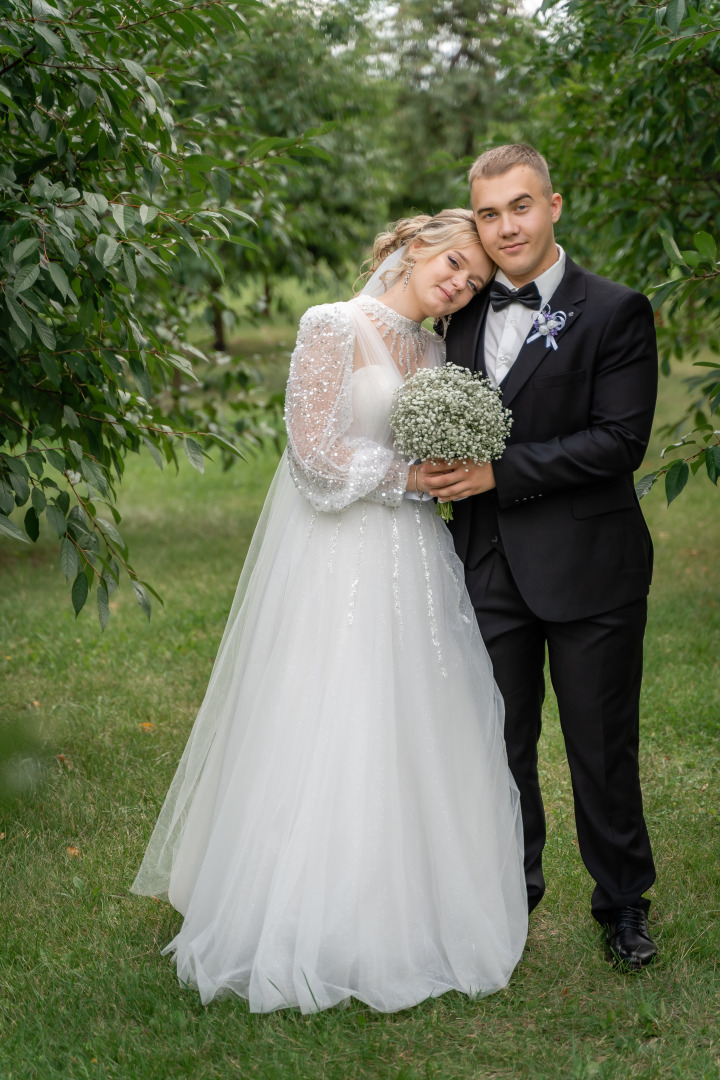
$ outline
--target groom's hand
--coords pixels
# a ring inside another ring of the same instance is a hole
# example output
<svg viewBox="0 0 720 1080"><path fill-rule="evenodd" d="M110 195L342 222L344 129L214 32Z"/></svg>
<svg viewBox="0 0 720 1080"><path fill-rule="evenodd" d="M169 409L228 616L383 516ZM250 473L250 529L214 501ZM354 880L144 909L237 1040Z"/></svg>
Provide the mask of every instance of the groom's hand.
<svg viewBox="0 0 720 1080"><path fill-rule="evenodd" d="M420 487L443 501L452 501L461 499L490 490L496 486L492 465L488 463L476 464L472 462L465 463L461 461L443 462L433 462L425 461L418 469L418 478Z"/></svg>

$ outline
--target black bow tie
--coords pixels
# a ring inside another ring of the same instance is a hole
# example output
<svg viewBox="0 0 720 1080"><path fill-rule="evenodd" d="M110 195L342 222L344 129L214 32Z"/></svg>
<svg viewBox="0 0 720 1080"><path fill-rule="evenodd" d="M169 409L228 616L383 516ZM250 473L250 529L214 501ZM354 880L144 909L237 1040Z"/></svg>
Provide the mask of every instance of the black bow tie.
<svg viewBox="0 0 720 1080"><path fill-rule="evenodd" d="M519 303L536 311L540 309L541 303L541 297L535 282L531 282L523 286L517 291L512 291L500 282L493 281L490 292L490 302L494 311L500 311L512 303Z"/></svg>

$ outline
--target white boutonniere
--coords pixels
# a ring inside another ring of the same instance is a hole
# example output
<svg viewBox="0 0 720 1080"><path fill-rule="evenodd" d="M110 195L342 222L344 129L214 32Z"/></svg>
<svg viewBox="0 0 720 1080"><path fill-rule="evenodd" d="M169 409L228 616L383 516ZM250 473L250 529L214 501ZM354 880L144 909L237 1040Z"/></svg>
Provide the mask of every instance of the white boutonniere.
<svg viewBox="0 0 720 1080"><path fill-rule="evenodd" d="M526 341L529 344L541 338L545 338L545 346L557 350L558 346L555 338L565 325L567 320L566 312L560 311L551 313L549 303L544 308L534 316L531 332Z"/></svg>

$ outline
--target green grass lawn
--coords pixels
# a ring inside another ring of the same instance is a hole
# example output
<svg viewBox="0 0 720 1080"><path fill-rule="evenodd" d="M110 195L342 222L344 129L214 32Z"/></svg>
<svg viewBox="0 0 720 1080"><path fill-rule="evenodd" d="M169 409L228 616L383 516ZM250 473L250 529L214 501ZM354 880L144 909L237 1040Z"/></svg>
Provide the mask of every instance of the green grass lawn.
<svg viewBox="0 0 720 1080"><path fill-rule="evenodd" d="M203 478L185 464L178 475L158 472L148 456L130 463L120 505L135 567L166 596L149 625L125 585L112 598L112 620L102 636L91 606L75 621L53 543L44 536L31 548L0 540L0 663L3 669L2 724L21 723L41 741L42 776L37 788L0 809L0 981L0 1076L5 1080L78 1080L82 1078L231 1080L235 1077L430 1080L510 1078L720 1078L719 718L720 714L718 520L719 494L706 480L698 481L668 510L658 489L643 504L656 541L656 575L651 600L643 706L642 763L647 814L659 869L651 919L662 951L659 963L638 977L622 976L607 964L588 907L591 884L580 861L575 838L569 780L554 702L549 699L541 755L549 822L548 895L532 919L527 951L507 990L475 1004L454 993L396 1015L379 1015L358 1004L308 1018L289 1011L258 1017L236 998L202 1007L195 992L179 989L171 962L158 954L181 920L168 904L130 895L129 887L203 694L245 552L277 459L270 450L227 473L209 466ZM680 412L684 392L676 376L663 382L659 416L665 421Z"/></svg>

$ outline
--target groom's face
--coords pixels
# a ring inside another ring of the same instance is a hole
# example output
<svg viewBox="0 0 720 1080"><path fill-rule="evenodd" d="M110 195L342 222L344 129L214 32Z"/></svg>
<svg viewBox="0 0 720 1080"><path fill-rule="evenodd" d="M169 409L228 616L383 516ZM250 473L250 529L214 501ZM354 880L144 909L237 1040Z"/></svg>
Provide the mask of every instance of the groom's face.
<svg viewBox="0 0 720 1080"><path fill-rule="evenodd" d="M471 193L473 210L482 244L488 254L505 273L514 285L519 286L533 280L556 262L558 257L554 237L554 223L561 217L562 197L558 194L550 194L544 189L543 178L529 165L517 165L501 176L479 178L474 181Z"/></svg>

